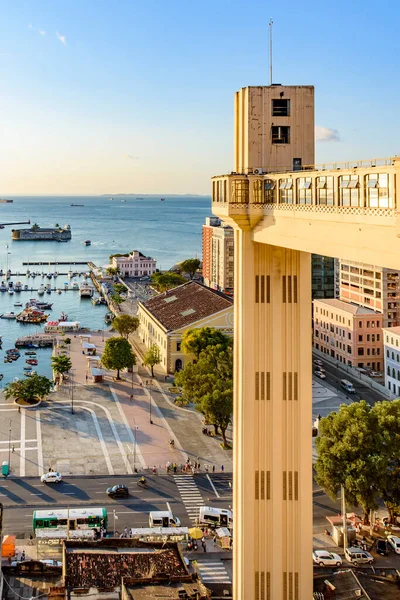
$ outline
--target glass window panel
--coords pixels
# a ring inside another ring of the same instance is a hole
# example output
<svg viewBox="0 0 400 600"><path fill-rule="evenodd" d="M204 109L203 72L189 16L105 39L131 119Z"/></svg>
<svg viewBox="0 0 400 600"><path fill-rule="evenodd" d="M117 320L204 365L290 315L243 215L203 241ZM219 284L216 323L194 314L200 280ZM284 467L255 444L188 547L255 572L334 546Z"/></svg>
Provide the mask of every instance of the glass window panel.
<svg viewBox="0 0 400 600"><path fill-rule="evenodd" d="M350 189L354 189L358 187L358 179L354 179L348 182L348 188Z"/></svg>
<svg viewBox="0 0 400 600"><path fill-rule="evenodd" d="M320 189L326 189L327 185L327 182L320 179L319 179L317 184L317 188Z"/></svg>
<svg viewBox="0 0 400 600"><path fill-rule="evenodd" d="M272 180L266 180L265 183L265 189L267 190L271 190L275 188L276 182Z"/></svg>
<svg viewBox="0 0 400 600"><path fill-rule="evenodd" d="M378 182L376 179L369 179L369 181L367 183L367 187L370 188L375 188L377 186Z"/></svg>
<svg viewBox="0 0 400 600"><path fill-rule="evenodd" d="M349 185L349 181L346 181L342 180L340 184L340 186L342 189L346 189Z"/></svg>
<svg viewBox="0 0 400 600"><path fill-rule="evenodd" d="M291 190L293 182L292 180L288 180L286 183L286 185L285 189L289 190L290 188Z"/></svg>
<svg viewBox="0 0 400 600"><path fill-rule="evenodd" d="M286 180L281 180L280 186L279 187L281 190L286 189Z"/></svg>

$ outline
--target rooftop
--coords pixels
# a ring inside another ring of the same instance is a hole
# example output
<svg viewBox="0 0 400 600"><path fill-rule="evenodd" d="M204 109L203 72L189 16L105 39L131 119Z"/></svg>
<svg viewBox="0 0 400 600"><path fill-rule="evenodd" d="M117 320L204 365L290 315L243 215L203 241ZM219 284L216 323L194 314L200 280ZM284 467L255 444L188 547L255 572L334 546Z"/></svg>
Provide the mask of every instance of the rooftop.
<svg viewBox="0 0 400 600"><path fill-rule="evenodd" d="M152 299L140 304L168 331L174 330L189 326L193 323L231 307L233 304L233 300L222 293L207 287L194 281L191 281L161 294Z"/></svg>
<svg viewBox="0 0 400 600"><path fill-rule="evenodd" d="M332 307L343 311L353 315L375 315L377 316L381 314L371 309L337 299L316 299L312 302Z"/></svg>
<svg viewBox="0 0 400 600"><path fill-rule="evenodd" d="M328 573L318 573L314 578L314 596L317 591L325 595L324 598L334 598L337 600L349 600L355 598L359 598L367 600L395 600L399 598L400 591L399 584L399 579L394 569L385 569L385 573L381 575L379 571L374 573L369 569L353 571L349 569L336 572ZM334 595L329 595L334 591L329 589L326 582L328 582L335 588Z"/></svg>
<svg viewBox="0 0 400 600"><path fill-rule="evenodd" d="M394 335L400 335L400 326L396 326L396 327L383 328L383 331L386 333Z"/></svg>

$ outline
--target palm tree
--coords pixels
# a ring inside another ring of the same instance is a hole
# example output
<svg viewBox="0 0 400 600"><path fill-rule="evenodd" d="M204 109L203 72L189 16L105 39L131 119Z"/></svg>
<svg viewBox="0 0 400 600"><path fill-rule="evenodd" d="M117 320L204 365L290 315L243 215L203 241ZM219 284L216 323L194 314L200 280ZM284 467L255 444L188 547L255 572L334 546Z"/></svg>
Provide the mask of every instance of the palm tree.
<svg viewBox="0 0 400 600"><path fill-rule="evenodd" d="M120 271L119 267L108 267L106 271L108 275L114 276L120 273Z"/></svg>
<svg viewBox="0 0 400 600"><path fill-rule="evenodd" d="M63 379L65 373L69 372L72 367L72 363L70 358L65 355L61 355L57 356L52 356L52 365L53 371L59 375L61 375L61 379Z"/></svg>

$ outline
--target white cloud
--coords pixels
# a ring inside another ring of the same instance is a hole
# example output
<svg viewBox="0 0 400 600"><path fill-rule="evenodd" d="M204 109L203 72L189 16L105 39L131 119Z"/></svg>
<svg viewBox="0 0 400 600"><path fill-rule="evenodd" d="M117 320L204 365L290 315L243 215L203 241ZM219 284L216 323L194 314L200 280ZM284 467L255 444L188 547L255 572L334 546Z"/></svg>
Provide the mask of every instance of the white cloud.
<svg viewBox="0 0 400 600"><path fill-rule="evenodd" d="M42 29L39 29L39 34L43 36L46 35L46 31Z"/></svg>
<svg viewBox="0 0 400 600"><path fill-rule="evenodd" d="M337 129L327 128L329 127L316 126L315 129L316 141L325 142L333 141L334 142L340 142L341 140L339 132Z"/></svg>
<svg viewBox="0 0 400 600"><path fill-rule="evenodd" d="M139 157L129 154L127 154L126 157L128 160L134 160L132 161L139 160Z"/></svg>
<svg viewBox="0 0 400 600"><path fill-rule="evenodd" d="M61 35L57 30L56 35L58 40L65 46L67 45L66 37L65 35Z"/></svg>
<svg viewBox="0 0 400 600"><path fill-rule="evenodd" d="M28 27L29 29L33 29L33 28L32 24L29 24Z"/></svg>
<svg viewBox="0 0 400 600"><path fill-rule="evenodd" d="M35 27L31 24L29 24L28 27L30 30L35 31L36 31L42 36L46 35L46 31L40 28L37 28Z"/></svg>

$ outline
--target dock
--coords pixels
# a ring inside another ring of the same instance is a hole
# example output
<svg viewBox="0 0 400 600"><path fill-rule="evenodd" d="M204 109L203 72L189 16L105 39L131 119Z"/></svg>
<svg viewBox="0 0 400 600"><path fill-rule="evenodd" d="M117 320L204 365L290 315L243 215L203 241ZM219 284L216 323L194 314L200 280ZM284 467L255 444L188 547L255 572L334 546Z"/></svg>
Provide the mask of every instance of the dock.
<svg viewBox="0 0 400 600"><path fill-rule="evenodd" d="M67 261L53 261L49 260L51 261L35 262L24 262L21 264L29 266L40 265L50 265L48 264L59 265L88 265L88 261L81 262L79 261L75 262Z"/></svg>
<svg viewBox="0 0 400 600"><path fill-rule="evenodd" d="M48 347L53 347L53 344L56 342L57 336L53 334L44 334L34 334L17 338L15 343L15 347L19 348L30 347L33 345L37 345L41 348Z"/></svg>

